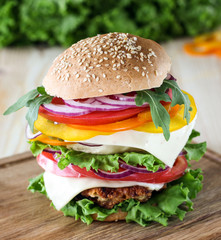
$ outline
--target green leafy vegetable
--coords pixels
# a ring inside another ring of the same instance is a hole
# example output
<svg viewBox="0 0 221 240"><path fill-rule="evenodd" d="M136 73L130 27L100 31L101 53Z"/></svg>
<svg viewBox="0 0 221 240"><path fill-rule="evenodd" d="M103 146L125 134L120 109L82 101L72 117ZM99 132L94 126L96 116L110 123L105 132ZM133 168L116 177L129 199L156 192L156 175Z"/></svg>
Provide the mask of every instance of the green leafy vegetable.
<svg viewBox="0 0 221 240"><path fill-rule="evenodd" d="M160 94L150 90L145 90L141 91L138 91L137 94L135 101L137 106L140 106L144 104L145 103L149 103L151 112L152 119L156 127L156 128L161 127L162 127L164 136L166 140L169 140L170 135L169 126L170 122L170 118L169 114L160 102L161 101L170 101L170 99L168 95L164 93L160 93Z"/></svg>
<svg viewBox="0 0 221 240"><path fill-rule="evenodd" d="M185 144L184 149L186 152L186 156L185 156L188 162L188 165L191 166L190 163L191 160L195 160L198 161L202 158L206 151L207 147L207 146L206 142L196 143L191 143L192 139L198 136L200 136L200 133L197 131L193 129L191 134L186 145Z"/></svg>
<svg viewBox="0 0 221 240"><path fill-rule="evenodd" d="M135 101L137 106L140 106L145 103L149 103L150 107L151 114L153 122L156 127L156 128L160 127L163 129L163 133L166 140L168 141L170 137L170 133L169 129L170 125L170 116L169 114L160 102L163 101L169 102L171 100L167 93L166 92L167 89L171 88L173 93L173 95L171 106L175 106L176 104L183 105L183 103L185 107L184 110L184 118L186 118L187 122L188 123L189 123L190 117L190 101L188 97L188 95L184 94L175 81L171 80L164 80L163 84L158 88L155 88L154 91L150 90L146 90L138 91L137 94Z"/></svg>
<svg viewBox="0 0 221 240"><path fill-rule="evenodd" d="M97 214L97 219L102 221L111 214L117 212L119 208L124 212L128 212L126 219L127 223L132 221L136 222L142 226L146 226L154 221L159 223L165 226L167 226L169 218L173 216L177 216L182 221L187 211L193 210L193 203L191 199L195 198L197 194L202 188L202 178L201 170L197 169L188 171L184 176L179 179L168 184L167 188L162 191L156 192L153 195L146 203L141 203L138 201L131 199L125 201L115 206L111 209L105 209L95 204L95 203L88 199L77 200L73 199L65 206L61 210L65 216L71 216L76 219L81 219L85 223L90 224L93 220L90 214ZM37 191L41 193L45 194L45 190L43 176L41 175L31 181L29 187L33 192Z"/></svg>
<svg viewBox="0 0 221 240"><path fill-rule="evenodd" d="M121 159L125 161L128 164L135 166L139 165L141 166L145 166L148 171L156 172L160 168L165 168L165 164L151 154L147 153L129 152L122 153L116 154L94 154L81 152L66 148L65 146L55 146L47 144L42 143L37 141L32 141L34 142L29 142L31 145L30 149L35 157L42 152L46 148L50 148L55 150L59 150L63 153L61 155L57 154L57 156L59 159L58 166L60 169L64 169L66 167L71 163L77 165L81 168L85 167L88 172L91 168L96 171L99 169L106 171L117 172L119 168L119 164L118 160Z"/></svg>
<svg viewBox="0 0 221 240"><path fill-rule="evenodd" d="M113 1L108 1L96 0L80 0L76 1L62 0L1 0L0 17L0 47L11 45L26 45L44 43L51 45L56 45L69 46L80 39L95 35L99 33L114 32L127 32L147 38L150 38L157 41L164 41L179 37L190 36L194 36L200 33L207 32L220 26L221 18L221 7L220 0L206 1L199 0L189 1L154 0L148 1L125 0Z"/></svg>
<svg viewBox="0 0 221 240"><path fill-rule="evenodd" d="M41 193L45 195L47 195L44 183L43 174L43 173L34 178L30 179L29 180L29 185L27 189L31 191L32 193L37 192Z"/></svg>
<svg viewBox="0 0 221 240"><path fill-rule="evenodd" d="M41 104L45 103L49 103L52 101L53 97L47 94L43 86L41 86L36 89L32 90L20 98L19 98L17 102L8 108L4 113L4 115L7 115L12 113L15 112L23 107L28 107L28 111L26 115L26 119L32 131L34 130L34 123L37 119L38 115L38 111ZM40 93L42 95L38 97L37 97Z"/></svg>
<svg viewBox="0 0 221 240"><path fill-rule="evenodd" d="M163 84L158 88L156 88L156 91L161 93L165 93L165 91L169 88L173 89L172 90L173 96L171 105L172 107L178 104L180 105L184 104L184 114L183 118L186 118L188 124L190 120L190 115L189 111L191 110L190 107L190 101L188 95L182 92L182 91L177 84L176 81L172 80L164 80Z"/></svg>

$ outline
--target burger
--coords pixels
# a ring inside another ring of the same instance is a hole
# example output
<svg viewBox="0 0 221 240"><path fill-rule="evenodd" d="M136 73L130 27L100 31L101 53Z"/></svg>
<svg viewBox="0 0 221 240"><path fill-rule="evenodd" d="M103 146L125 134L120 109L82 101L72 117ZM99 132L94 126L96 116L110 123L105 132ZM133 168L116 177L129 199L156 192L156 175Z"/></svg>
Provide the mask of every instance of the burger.
<svg viewBox="0 0 221 240"><path fill-rule="evenodd" d="M43 81L43 85L27 93L6 111L5 115L16 111L25 106L29 108L26 117L28 124L26 133L33 155L37 157L37 163L44 169L44 173L30 180L29 191L42 193L50 199L55 209L63 212L65 216L71 216L88 224L94 220L101 221L110 221L125 220L129 222L133 221L145 226L154 221L166 226L170 217L175 215L182 221L186 212L192 210L193 204L192 200L202 188L202 173L200 169L191 169L190 160L199 160L206 151L206 143L190 143L194 137L199 136L198 132L193 129L197 118L197 110L193 97L188 93L180 89L175 78L170 73L171 61L164 49L156 42L126 33L109 33L85 39L74 44L58 56L54 61Z"/></svg>

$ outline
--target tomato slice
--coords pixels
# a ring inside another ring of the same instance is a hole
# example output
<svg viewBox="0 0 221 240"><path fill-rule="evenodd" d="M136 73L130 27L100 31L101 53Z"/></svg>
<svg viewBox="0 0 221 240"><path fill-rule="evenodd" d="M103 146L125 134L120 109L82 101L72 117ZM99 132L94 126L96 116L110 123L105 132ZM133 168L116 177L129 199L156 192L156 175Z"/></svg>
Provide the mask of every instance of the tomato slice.
<svg viewBox="0 0 221 240"><path fill-rule="evenodd" d="M62 170L57 166L57 162L54 158L52 153L50 153L43 151L42 153L37 156L37 161L40 166L46 171L50 172L56 175L66 177L72 177L76 178L85 177L79 173L72 168L68 166L63 170Z"/></svg>
<svg viewBox="0 0 221 240"><path fill-rule="evenodd" d="M99 111L94 112L80 116L72 117L64 116L52 113L45 110L41 105L39 109L39 114L45 118L52 121L62 123L70 124L91 125L95 125L111 123L129 118L134 116L143 111L147 109L147 107L140 107L127 109L119 111L109 111L105 112Z"/></svg>
<svg viewBox="0 0 221 240"><path fill-rule="evenodd" d="M152 121L152 117L149 109L140 113L135 117L134 117L124 120L112 123L100 125L84 125L72 124L67 126L77 129L91 130L98 131L112 132L130 130L128 129L133 129L142 125L145 123L150 122ZM179 105L177 105L173 107L172 108L170 104L166 104L168 105L165 105L166 110L168 111L171 117L175 116L176 114L179 110Z"/></svg>
<svg viewBox="0 0 221 240"><path fill-rule="evenodd" d="M46 171L50 171L55 174L60 176L75 177L90 177L104 180L113 181L133 181L151 183L167 183L177 179L181 177L184 173L184 172L188 165L187 164L186 158L183 156L178 156L173 167L161 172L151 173L134 173L126 177L118 179L109 179L101 177L97 175L91 170L87 171L86 168L81 168L75 165L70 164L70 165L63 170L61 170L57 167L57 161L53 159L53 154L49 153L43 151L39 156L38 154L37 160L40 166L43 167ZM69 169L73 170L73 176L72 173ZM67 176L66 174L65 170L67 170ZM52 165L56 165L55 167L51 166ZM47 162L51 162L48 165ZM79 174L81 175L77 175L77 173Z"/></svg>

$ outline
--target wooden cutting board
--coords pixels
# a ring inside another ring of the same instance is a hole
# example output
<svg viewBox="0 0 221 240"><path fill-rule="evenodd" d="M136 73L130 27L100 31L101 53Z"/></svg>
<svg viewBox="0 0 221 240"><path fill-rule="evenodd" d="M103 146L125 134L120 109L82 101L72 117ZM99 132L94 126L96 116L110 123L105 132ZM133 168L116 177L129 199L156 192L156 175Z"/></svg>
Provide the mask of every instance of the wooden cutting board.
<svg viewBox="0 0 221 240"><path fill-rule="evenodd" d="M88 226L80 221L75 221L69 217L65 217L59 212L50 207L50 201L40 194L33 194L26 190L28 183L28 178L32 178L43 171L38 165L30 153L26 153L3 159L0 160L0 239L39 239L54 239L91 239L106 239L111 240L126 239L171 239L189 239L187 240L221 239L221 156L209 151L199 163L193 163L194 167L201 167L204 172L204 187L198 196L194 201L194 211L187 213L186 218L182 222L175 218L170 221L168 227L164 227L158 224L152 224L148 227L144 228L134 223L127 224L123 221L110 223L95 222Z"/></svg>

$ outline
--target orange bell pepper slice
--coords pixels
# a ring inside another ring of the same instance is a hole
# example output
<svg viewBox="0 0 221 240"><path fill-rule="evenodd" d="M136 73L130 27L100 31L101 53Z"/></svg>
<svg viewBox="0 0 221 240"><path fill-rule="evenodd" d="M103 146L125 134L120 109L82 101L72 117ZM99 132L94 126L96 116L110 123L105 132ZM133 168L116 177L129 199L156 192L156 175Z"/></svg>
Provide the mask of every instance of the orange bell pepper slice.
<svg viewBox="0 0 221 240"><path fill-rule="evenodd" d="M140 113L135 117L129 118L129 119L113 123L100 125L90 125L92 126L84 125L72 125L74 124L68 125L68 126L73 128L87 130L103 131L108 132L112 132L123 131L133 129L142 125L145 123L150 122L152 121L152 117L149 109ZM176 114L179 110L179 105L177 105L173 107L169 104L164 105L164 106L169 113L171 117L175 116Z"/></svg>
<svg viewBox="0 0 221 240"><path fill-rule="evenodd" d="M56 146L61 145L75 144L72 142L67 142L61 141L57 139L53 139L43 134L41 135L36 138L32 140L29 141L39 141L43 143Z"/></svg>
<svg viewBox="0 0 221 240"><path fill-rule="evenodd" d="M206 34L204 34L194 38L194 42L192 43L188 43L184 45L184 49L188 54L193 55L197 55L202 56L204 55L215 54L219 57L220 57L221 47L221 31L217 31L217 32Z"/></svg>

